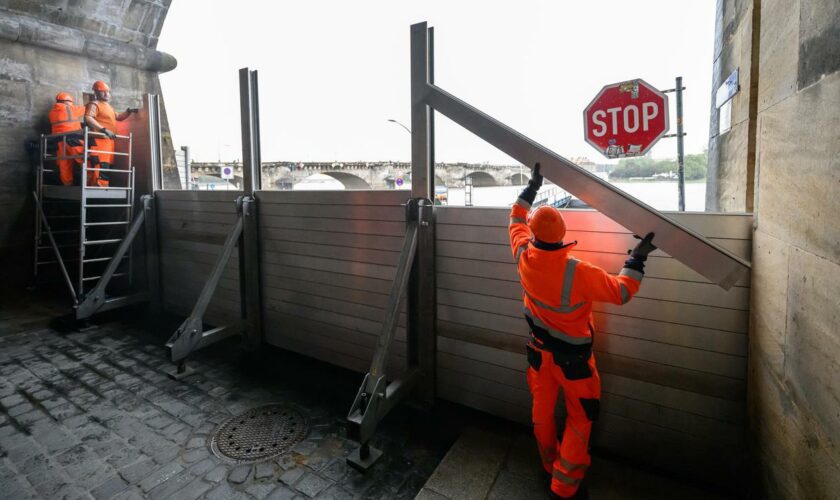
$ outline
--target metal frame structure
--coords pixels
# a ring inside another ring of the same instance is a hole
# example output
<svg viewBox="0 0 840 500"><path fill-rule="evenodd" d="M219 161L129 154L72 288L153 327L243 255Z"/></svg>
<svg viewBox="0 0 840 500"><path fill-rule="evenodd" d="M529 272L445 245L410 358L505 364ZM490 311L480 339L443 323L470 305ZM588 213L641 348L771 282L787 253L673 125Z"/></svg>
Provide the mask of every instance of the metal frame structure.
<svg viewBox="0 0 840 500"><path fill-rule="evenodd" d="M77 320L85 320L95 313L146 300L149 294L143 292L106 299L105 291L115 277L126 277L131 285L133 271L131 246L144 220L144 213L134 216L135 169L133 163L133 134L115 136L126 143L125 151L106 152L116 157L125 159L125 168L118 168L94 169L88 166L88 158L93 154L104 152L92 148L92 138L106 136L83 127L83 130L56 134L45 134L41 136L39 162L36 174L36 190L33 195L38 215L36 219L34 272L36 280L41 266L57 263L71 295ZM72 244L59 245L54 238L55 233L50 224L50 218L79 219L78 229L61 229L61 233L78 234L78 257L68 260L77 263L77 280L74 286L60 248L73 248ZM47 168L46 162L82 159L80 171L80 186L49 186L45 183L44 174L53 170ZM83 148L81 155L49 155L48 145L57 141L66 145L70 136L81 136ZM88 172L106 172L124 177L124 185L103 187L88 185ZM55 214L44 205L57 200L79 202L79 215ZM125 232L120 238L88 237L93 228L115 227L124 226ZM119 245L113 255L87 258L88 248L94 246ZM86 266L95 263L107 263L104 271L98 276L86 276ZM43 260L40 253L44 249L52 249L56 260ZM79 191L78 201L72 196L63 197L67 189ZM91 210L102 210L101 215L91 220ZM112 200L116 202L95 203L91 200ZM42 245L45 233L49 241L49 246ZM117 270L125 261L128 268L122 271ZM54 199L49 196L57 194L63 196ZM114 216L114 209L123 215Z"/></svg>
<svg viewBox="0 0 840 500"><path fill-rule="evenodd" d="M595 209L637 234L656 233L656 243L659 248L706 278L727 290L750 268L750 263L673 220L644 203L581 168L577 165L438 87L432 81L431 59L428 55L432 40L432 30L423 22L411 26L412 55L412 162L421 161L433 150L431 134L432 125L431 110L438 111L466 129L530 168L540 162L542 175L579 198ZM415 75L419 71L425 71L425 81Z"/></svg>
<svg viewBox="0 0 840 500"><path fill-rule="evenodd" d="M171 336L166 345L171 361L176 364L176 370L169 375L178 380L194 372L186 366L186 359L193 351L240 333L244 350L253 351L262 344L262 303L257 198L253 195L261 188L261 169L259 127L258 73L245 68L239 71L243 158L243 196L237 197L237 219L233 228L227 236L221 252L208 279L203 288L190 315ZM235 246L239 247L239 275L241 306L241 322L237 325L222 325L205 330L203 317L220 281L222 274Z"/></svg>

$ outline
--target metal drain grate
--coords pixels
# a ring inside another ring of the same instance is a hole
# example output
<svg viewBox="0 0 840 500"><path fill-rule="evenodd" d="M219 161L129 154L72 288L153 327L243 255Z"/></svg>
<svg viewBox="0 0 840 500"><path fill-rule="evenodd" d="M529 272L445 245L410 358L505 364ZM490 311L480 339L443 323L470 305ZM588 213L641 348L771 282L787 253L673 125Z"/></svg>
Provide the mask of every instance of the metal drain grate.
<svg viewBox="0 0 840 500"><path fill-rule="evenodd" d="M271 404L250 409L221 423L214 433L211 440L211 449L216 456L223 459L240 463L256 462L274 457L287 451L304 439L308 432L308 421L301 412L287 405Z"/></svg>

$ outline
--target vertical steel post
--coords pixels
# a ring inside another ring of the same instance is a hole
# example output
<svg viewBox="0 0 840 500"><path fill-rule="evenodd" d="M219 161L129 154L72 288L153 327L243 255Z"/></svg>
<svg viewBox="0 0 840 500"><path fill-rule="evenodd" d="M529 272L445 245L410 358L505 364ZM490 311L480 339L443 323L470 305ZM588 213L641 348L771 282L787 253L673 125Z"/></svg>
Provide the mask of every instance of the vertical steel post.
<svg viewBox="0 0 840 500"><path fill-rule="evenodd" d="M430 407L434 402L436 370L435 362L436 350L436 304L434 207L432 202L434 195L434 143L432 109L425 103L426 91L433 78L432 31L425 23L419 23L411 26L411 87L412 111L412 198L417 199L418 243L408 288L408 322L407 327L409 364L420 367L421 375L416 394L420 403Z"/></svg>
<svg viewBox="0 0 840 500"><path fill-rule="evenodd" d="M190 190L190 177L191 179L190 170L190 146L182 146L181 148L184 153L184 185L182 189L186 190Z"/></svg>
<svg viewBox="0 0 840 500"><path fill-rule="evenodd" d="M142 196L142 210L144 210L146 265L147 277L151 312L156 316L162 311L162 305L159 265L159 247L157 229L157 212L155 202L155 196L152 194Z"/></svg>
<svg viewBox="0 0 840 500"><path fill-rule="evenodd" d="M685 196L684 163L683 115L682 92L682 77L676 77L676 85L675 89L676 93L677 121L677 155L678 171L679 211L685 211Z"/></svg>
<svg viewBox="0 0 840 500"><path fill-rule="evenodd" d="M245 350L256 350L262 342L262 310L259 239L257 203L255 192L261 189L261 160L259 126L259 111L257 71L251 71L247 68L242 68L239 73L240 85L241 129L243 159L243 196L242 201L243 231L239 241L241 311L244 325L242 336Z"/></svg>
<svg viewBox="0 0 840 500"><path fill-rule="evenodd" d="M145 259L147 283L150 300L150 311L156 315L162 310L162 292L160 273L160 256L159 251L157 207L156 191L162 189L162 137L160 127L160 118L159 97L154 94L146 94L147 121L150 151L148 170L143 184L148 186L149 192L140 196L140 209L144 210L145 226Z"/></svg>

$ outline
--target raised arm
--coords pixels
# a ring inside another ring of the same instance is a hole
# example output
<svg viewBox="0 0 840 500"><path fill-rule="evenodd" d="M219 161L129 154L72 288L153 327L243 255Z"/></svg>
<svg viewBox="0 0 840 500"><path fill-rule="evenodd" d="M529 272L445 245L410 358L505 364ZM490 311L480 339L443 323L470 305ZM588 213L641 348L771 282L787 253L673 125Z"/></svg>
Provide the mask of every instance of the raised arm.
<svg viewBox="0 0 840 500"><path fill-rule="evenodd" d="M589 286L586 287L586 299L592 301L608 302L621 305L627 303L638 291L644 275L644 264L649 253L657 248L651 243L655 233L648 233L636 246L631 252L631 256L625 263L618 276L611 275L599 267L583 261L578 264L577 271Z"/></svg>
<svg viewBox="0 0 840 500"><path fill-rule="evenodd" d="M540 166L538 162L533 169L532 176L528 183L527 187L523 190L512 207L510 218L509 232L511 247L514 258L517 262L520 255L532 237L531 231L527 223L527 216L534 201L537 193L543 182L543 177L539 172Z"/></svg>

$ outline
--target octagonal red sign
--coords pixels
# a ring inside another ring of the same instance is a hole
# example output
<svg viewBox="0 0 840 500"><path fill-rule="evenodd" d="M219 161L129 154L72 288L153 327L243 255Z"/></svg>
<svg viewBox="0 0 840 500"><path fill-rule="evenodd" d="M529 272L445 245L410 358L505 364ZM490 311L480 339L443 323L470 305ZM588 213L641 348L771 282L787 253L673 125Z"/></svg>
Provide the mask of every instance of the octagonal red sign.
<svg viewBox="0 0 840 500"><path fill-rule="evenodd" d="M585 140L608 158L619 158L644 155L669 129L667 96L646 82L640 79L627 81L604 86L596 96L584 110L584 124Z"/></svg>

